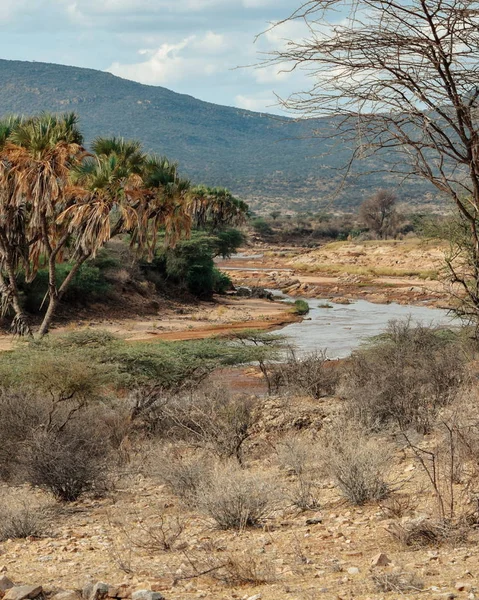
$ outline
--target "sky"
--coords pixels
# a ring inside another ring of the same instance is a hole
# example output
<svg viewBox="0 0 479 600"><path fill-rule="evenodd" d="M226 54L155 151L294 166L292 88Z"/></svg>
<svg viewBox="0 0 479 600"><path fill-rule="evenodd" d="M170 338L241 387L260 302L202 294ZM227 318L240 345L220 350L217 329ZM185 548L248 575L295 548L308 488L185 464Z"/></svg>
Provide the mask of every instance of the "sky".
<svg viewBox="0 0 479 600"><path fill-rule="evenodd" d="M284 97L306 87L305 75L299 72L289 72L277 65L265 68L243 67L257 64L274 48L301 34L301 23L291 22L266 32L255 41L256 36L268 29L270 25L290 15L300 4L300 0L0 0L0 58L57 63L107 71L124 78L151 85L158 85L211 102L248 109L283 114L275 94Z"/></svg>

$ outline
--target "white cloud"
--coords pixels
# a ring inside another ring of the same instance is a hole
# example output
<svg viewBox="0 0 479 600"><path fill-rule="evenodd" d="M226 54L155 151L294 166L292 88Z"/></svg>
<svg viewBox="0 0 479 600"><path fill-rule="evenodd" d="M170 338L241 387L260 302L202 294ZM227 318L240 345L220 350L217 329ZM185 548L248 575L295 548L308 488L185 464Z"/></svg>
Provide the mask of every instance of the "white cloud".
<svg viewBox="0 0 479 600"><path fill-rule="evenodd" d="M0 21L9 21L15 16L19 14L24 11L28 10L29 4L34 7L34 4L25 0L0 0Z"/></svg>
<svg viewBox="0 0 479 600"><path fill-rule="evenodd" d="M256 112L271 112L278 109L278 104L277 100L272 93L270 94L242 95L237 95L235 98L235 105L244 109Z"/></svg>
<svg viewBox="0 0 479 600"><path fill-rule="evenodd" d="M202 36L192 35L176 43L164 43L157 49L143 49L138 52L147 59L131 64L115 62L106 70L123 78L132 79L146 84L157 85L170 85L191 77L195 78L212 76L222 69L226 69L221 55L217 54L227 46L224 37L213 32L208 32Z"/></svg>

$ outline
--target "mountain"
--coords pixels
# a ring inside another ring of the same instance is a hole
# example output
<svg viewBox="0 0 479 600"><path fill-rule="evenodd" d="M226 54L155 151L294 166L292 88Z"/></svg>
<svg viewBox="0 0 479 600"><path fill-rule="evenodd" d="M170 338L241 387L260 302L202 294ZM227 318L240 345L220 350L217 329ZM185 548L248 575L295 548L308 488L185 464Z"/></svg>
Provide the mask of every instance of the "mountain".
<svg viewBox="0 0 479 600"><path fill-rule="evenodd" d="M198 183L225 186L249 202L257 210L268 210L278 207L285 209L320 210L330 200L329 196L340 180L338 173L330 169L345 164L349 155L348 147L333 147L332 143L313 138L316 132L332 132L335 127L334 119L296 121L272 115L212 104L156 86L149 86L122 79L105 72L81 68L42 63L0 60L0 114L74 111L79 115L87 143L99 135L117 135L141 140L146 149L160 153L179 161L182 173ZM376 175L363 179L350 179L331 208L347 208L357 205L374 188L396 186L395 178ZM403 200L422 203L425 192L434 200L434 193L422 183L409 183L402 191Z"/></svg>

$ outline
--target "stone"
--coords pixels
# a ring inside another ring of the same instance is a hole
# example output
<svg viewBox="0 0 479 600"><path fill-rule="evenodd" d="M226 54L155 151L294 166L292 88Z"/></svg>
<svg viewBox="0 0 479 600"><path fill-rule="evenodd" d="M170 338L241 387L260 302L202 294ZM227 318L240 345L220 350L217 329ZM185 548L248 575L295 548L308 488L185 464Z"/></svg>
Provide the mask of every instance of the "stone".
<svg viewBox="0 0 479 600"><path fill-rule="evenodd" d="M385 566L390 565L391 561L388 556L384 553L379 553L371 559L371 566L377 567L380 566Z"/></svg>
<svg viewBox="0 0 479 600"><path fill-rule="evenodd" d="M101 582L97 582L95 583L90 583L85 586L82 591L82 597L86 600L100 600L108 596L109 586L108 584Z"/></svg>
<svg viewBox="0 0 479 600"><path fill-rule="evenodd" d="M462 581L455 583L455 589L459 591L467 591L467 592L471 591L472 587L472 584L468 582L460 582Z"/></svg>
<svg viewBox="0 0 479 600"><path fill-rule="evenodd" d="M81 600L81 596L80 595L77 591L73 590L66 590L58 592L57 593L51 596L50 600Z"/></svg>
<svg viewBox="0 0 479 600"><path fill-rule="evenodd" d="M142 589L143 590L138 590L132 594L132 600L165 600L163 595L159 592L154 592L150 590Z"/></svg>
<svg viewBox="0 0 479 600"><path fill-rule="evenodd" d="M348 574L351 575L356 575L360 573L359 568L355 567L351 567L347 569Z"/></svg>
<svg viewBox="0 0 479 600"><path fill-rule="evenodd" d="M13 587L14 587L14 583L7 577L4 575L0 577L0 593L5 592Z"/></svg>
<svg viewBox="0 0 479 600"><path fill-rule="evenodd" d="M323 520L323 518L321 514L317 513L314 516L306 520L306 525L312 525L321 524Z"/></svg>
<svg viewBox="0 0 479 600"><path fill-rule="evenodd" d="M262 596L261 593L260 593L253 596L248 597L247 600L261 600Z"/></svg>
<svg viewBox="0 0 479 600"><path fill-rule="evenodd" d="M42 586L26 585L21 586L15 586L9 589L4 596L4 600L21 600L32 599L36 598L41 595L43 590Z"/></svg>

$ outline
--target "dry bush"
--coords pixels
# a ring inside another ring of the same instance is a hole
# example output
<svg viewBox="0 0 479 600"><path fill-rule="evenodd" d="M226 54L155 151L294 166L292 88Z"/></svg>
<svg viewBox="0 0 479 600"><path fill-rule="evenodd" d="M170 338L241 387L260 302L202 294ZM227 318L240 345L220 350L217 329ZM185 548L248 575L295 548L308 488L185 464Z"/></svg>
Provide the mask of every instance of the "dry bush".
<svg viewBox="0 0 479 600"><path fill-rule="evenodd" d="M11 492L7 494L2 494L0 501L0 541L4 541L8 539L16 539L32 537L41 537L45 535L48 527L50 506L40 503L31 498L25 498L25 493L20 491L17 493Z"/></svg>
<svg viewBox="0 0 479 600"><path fill-rule="evenodd" d="M279 463L281 467L288 470L292 477L292 484L289 488L288 495L293 505L302 510L307 510L319 508L319 501L317 497L317 491L318 485L315 476L318 472L314 468L314 461L317 456L312 439L299 435L285 437L278 445L277 450Z"/></svg>
<svg viewBox="0 0 479 600"><path fill-rule="evenodd" d="M181 515L169 515L164 508L152 507L151 511L147 514L136 513L132 515L115 515L114 519L109 518L109 524L115 532L114 537L117 544L110 546L112 551L118 544L118 539L122 541L121 547L129 550L129 554L133 554L134 549L139 549L157 553L174 551L180 543L188 523L187 519ZM121 552L117 552L117 562ZM131 556L130 560L125 562L132 563Z"/></svg>
<svg viewBox="0 0 479 600"><path fill-rule="evenodd" d="M219 528L224 530L231 529L241 530L249 526L258 526L271 511L277 499L277 488L270 479L261 474L243 470L233 464L217 465L210 481L198 489L197 500L198 508L214 520Z"/></svg>
<svg viewBox="0 0 479 600"><path fill-rule="evenodd" d="M393 494L387 498L384 499L380 504L380 508L386 518L391 519L391 518L400 519L407 515L415 512L417 505L416 497L412 494Z"/></svg>
<svg viewBox="0 0 479 600"><path fill-rule="evenodd" d="M334 394L339 380L339 372L338 363L328 360L325 351L316 351L301 357L297 357L293 349L289 349L287 358L279 364L270 364L269 369L270 373L268 374L271 390L277 393L286 390L293 394L304 395L317 399Z"/></svg>
<svg viewBox="0 0 479 600"><path fill-rule="evenodd" d="M199 488L209 485L212 475L212 468L211 461L201 453L190 454L186 453L181 453L178 448L156 452L150 460L150 468L151 474L162 482L167 484L171 491L178 497L188 506L195 506L197 495Z"/></svg>
<svg viewBox="0 0 479 600"><path fill-rule="evenodd" d="M206 449L223 459L235 458L241 463L244 442L250 437L252 428L257 418L257 398L249 396L232 396L223 389L213 388L205 392L182 394L171 397L160 393L156 401L152 401L147 413L143 413L143 418L148 420L150 429L159 435L169 440L175 439L184 441L195 447ZM144 398L140 401L136 397L136 404L140 403L144 405L149 404Z"/></svg>
<svg viewBox="0 0 479 600"><path fill-rule="evenodd" d="M19 463L19 454L27 437L47 419L48 409L47 403L41 400L30 390L12 390L0 389L0 479L9 480L18 475Z"/></svg>
<svg viewBox="0 0 479 600"><path fill-rule="evenodd" d="M38 486L51 492L59 500L67 502L75 501L84 493L93 491L99 493L106 490L107 461L109 449L101 435L98 424L88 419L80 418L69 422L67 427L61 430L38 430L26 441L23 462L26 478L32 485Z"/></svg>
<svg viewBox="0 0 479 600"><path fill-rule="evenodd" d="M227 585L232 586L260 585L274 582L277 578L274 566L271 562L264 558L261 560L250 553L246 554L232 553L227 556L221 567L211 573L213 577Z"/></svg>
<svg viewBox="0 0 479 600"><path fill-rule="evenodd" d="M377 591L384 592L394 592L402 594L404 592L420 591L424 589L424 583L419 579L415 573L400 569L390 572L374 572L372 575L372 579Z"/></svg>
<svg viewBox="0 0 479 600"><path fill-rule="evenodd" d="M353 504L360 505L373 500L381 500L389 494L390 487L387 481L392 459L392 453L387 444L370 436L356 424L344 423L333 427L323 433L323 446L321 450L322 460L327 473L332 477L344 496Z"/></svg>
<svg viewBox="0 0 479 600"><path fill-rule="evenodd" d="M403 546L410 547L418 547L437 546L447 542L455 544L463 542L467 536L467 528L464 522L456 522L441 520L435 520L424 518L405 520L391 523L385 530Z"/></svg>
<svg viewBox="0 0 479 600"><path fill-rule="evenodd" d="M410 321L390 323L386 334L370 347L356 351L348 362L342 381L342 394L348 402L351 417L358 420L368 427L378 429L391 424L405 430L411 427L422 433L429 432L439 409L451 403L457 396L465 379L466 357L458 343L448 337L447 332L420 326L414 327Z"/></svg>

